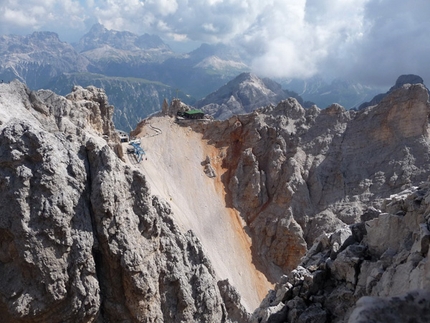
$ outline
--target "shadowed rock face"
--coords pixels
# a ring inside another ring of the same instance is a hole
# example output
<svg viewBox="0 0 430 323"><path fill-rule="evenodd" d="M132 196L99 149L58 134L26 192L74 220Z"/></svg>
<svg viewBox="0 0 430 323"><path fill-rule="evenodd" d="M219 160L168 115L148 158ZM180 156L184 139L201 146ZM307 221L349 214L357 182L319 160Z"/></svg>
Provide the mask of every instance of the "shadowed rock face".
<svg viewBox="0 0 430 323"><path fill-rule="evenodd" d="M0 306L3 322L116 322L120 321L141 322L230 322L229 316L245 321L248 315L240 305L239 297L226 282L218 286L212 267L203 253L200 243L191 232L184 234L180 232L170 216L170 206L150 194L144 176L124 164L114 152L118 140L112 127L110 107L102 90L77 88L67 99L46 91L31 93L20 83L1 84L0 93L0 203L1 207L0 220Z"/></svg>
<svg viewBox="0 0 430 323"><path fill-rule="evenodd" d="M428 265L430 235L429 222L430 183L423 182L419 187L411 188L384 200L381 206L380 215L374 214L375 218L336 230L333 234L323 234L318 238L302 260L301 264L287 276L283 277L254 313L251 322L344 322L354 323L375 322L414 322L423 323L429 321L430 279L430 269Z"/></svg>

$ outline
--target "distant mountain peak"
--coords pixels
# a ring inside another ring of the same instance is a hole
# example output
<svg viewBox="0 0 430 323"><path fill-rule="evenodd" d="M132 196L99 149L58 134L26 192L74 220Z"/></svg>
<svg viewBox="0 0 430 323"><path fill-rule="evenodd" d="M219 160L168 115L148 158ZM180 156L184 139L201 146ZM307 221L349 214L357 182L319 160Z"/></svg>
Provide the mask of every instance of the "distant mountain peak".
<svg viewBox="0 0 430 323"><path fill-rule="evenodd" d="M212 56L216 56L223 60L227 60L242 61L241 56L236 48L221 43L217 44L211 44L203 43L196 49L189 53L190 57L197 61L199 61L207 57Z"/></svg>
<svg viewBox="0 0 430 323"><path fill-rule="evenodd" d="M155 35L144 34L140 36L127 31L122 31L110 30L105 28L102 24L98 23L93 25L89 32L82 37L76 46L75 46L78 52L82 52L104 47L107 46L121 50L138 50L161 49L170 50L169 46L163 42L161 38Z"/></svg>
<svg viewBox="0 0 430 323"><path fill-rule="evenodd" d="M397 79L395 85L390 88L388 92L379 94L374 97L371 101L362 103L359 107L358 110L364 109L367 107L375 105L380 103L384 97L406 84L421 84L425 85L423 80L420 76L413 74L403 74L405 75L400 75ZM428 88L427 91L429 91Z"/></svg>
<svg viewBox="0 0 430 323"><path fill-rule="evenodd" d="M294 97L302 103L302 100L296 93L283 90L280 84L270 79L265 78L263 79L252 73L248 72L244 72L239 75L216 91L196 103L197 107L201 108L207 113L219 119L226 119L233 115L249 113L258 108L267 106L272 104L274 105L289 97Z"/></svg>
<svg viewBox="0 0 430 323"><path fill-rule="evenodd" d="M424 83L423 79L419 76L414 74L406 74L404 75L400 75L397 79L395 85L388 91L392 91L403 86L405 84L424 84Z"/></svg>
<svg viewBox="0 0 430 323"><path fill-rule="evenodd" d="M99 33L103 32L108 30L103 26L103 25L99 23L95 23L90 29L89 34Z"/></svg>
<svg viewBox="0 0 430 323"><path fill-rule="evenodd" d="M47 39L51 40L60 41L59 36L57 33L48 31L36 31L27 37L30 39L47 40Z"/></svg>

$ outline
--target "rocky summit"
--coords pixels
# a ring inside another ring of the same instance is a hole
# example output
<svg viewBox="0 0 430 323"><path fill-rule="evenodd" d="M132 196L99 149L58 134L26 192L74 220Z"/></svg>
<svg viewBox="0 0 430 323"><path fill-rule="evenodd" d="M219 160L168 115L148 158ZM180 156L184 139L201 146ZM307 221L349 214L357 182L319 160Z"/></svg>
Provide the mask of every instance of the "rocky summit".
<svg viewBox="0 0 430 323"><path fill-rule="evenodd" d="M281 101L290 97L294 97L303 104L302 98L295 92L282 89L281 85L267 78L262 79L251 73L242 73L216 91L210 94L204 98L196 102L196 106L215 118L224 120L234 115L249 113L258 108L270 105L275 105ZM311 102L306 102L308 106L313 105Z"/></svg>
<svg viewBox="0 0 430 323"><path fill-rule="evenodd" d="M178 100L164 103L160 113L142 121L131 134L134 147L120 139L112 123L113 110L104 91L92 86L85 88L77 86L65 98L47 90L31 91L21 83L0 84L0 311L4 322L346 322L429 322L430 268L428 264L430 240L430 144L428 119L430 108L428 92L423 84L403 84L392 90L378 103L358 111L346 110L336 103L322 110L314 106L306 110L293 98L224 120L178 117L177 112L192 114L187 106Z"/></svg>

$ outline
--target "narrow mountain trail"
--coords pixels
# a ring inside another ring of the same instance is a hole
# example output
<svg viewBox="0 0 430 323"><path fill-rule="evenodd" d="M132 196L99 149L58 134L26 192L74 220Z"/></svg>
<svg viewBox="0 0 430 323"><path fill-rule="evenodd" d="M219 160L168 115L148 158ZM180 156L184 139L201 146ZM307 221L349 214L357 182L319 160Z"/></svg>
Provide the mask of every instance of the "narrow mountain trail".
<svg viewBox="0 0 430 323"><path fill-rule="evenodd" d="M228 279L241 295L243 304L248 311L252 312L266 295L268 290L273 287L262 273L257 270L252 262L251 249L251 240L244 230L242 219L236 210L226 207L224 186L221 181L221 176L226 170L221 168L222 158L222 151L206 143L198 133L193 132L190 128L177 125L171 117L156 117L149 120L137 135L146 154L141 163L137 164L132 155L126 155L127 162L141 169L149 182L152 193L165 199L171 206L175 220L184 232L192 230L199 239L220 280ZM209 156L217 177L209 178L204 172L204 167L201 163ZM154 136L145 135L158 128L158 135Z"/></svg>
<svg viewBox="0 0 430 323"><path fill-rule="evenodd" d="M155 136L162 134L162 130L156 127L155 127L151 124L149 124L149 127L156 133L148 136L152 137Z"/></svg>

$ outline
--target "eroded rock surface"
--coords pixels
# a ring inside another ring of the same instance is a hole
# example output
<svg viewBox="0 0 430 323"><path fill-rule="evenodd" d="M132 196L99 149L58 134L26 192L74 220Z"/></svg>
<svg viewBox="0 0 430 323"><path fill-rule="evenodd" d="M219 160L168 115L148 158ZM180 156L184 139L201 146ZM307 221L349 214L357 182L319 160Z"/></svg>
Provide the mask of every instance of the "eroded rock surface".
<svg viewBox="0 0 430 323"><path fill-rule="evenodd" d="M426 180L430 172L429 157L428 116L430 112L427 89L421 84L408 84L394 91L379 104L361 111L347 111L336 103L324 110L316 108L303 109L293 97L283 101L275 107L268 107L247 115L236 116L228 120L205 123L195 123L188 125L203 133L203 137L220 149L224 148L226 152L221 165L227 170L222 179L229 191L228 204L239 210L249 228L253 243L254 259L274 281L297 266L309 246L324 232L331 232L359 221L365 210L380 209L382 200L421 181Z"/></svg>
<svg viewBox="0 0 430 323"><path fill-rule="evenodd" d="M77 88L66 99L48 91L30 92L21 83L0 84L0 188L0 296L0 310L3 322L218 322L246 321L248 315L241 305L239 295L225 282L219 286L211 265L203 253L201 245L192 232L182 233L173 221L168 204L150 194L145 177L140 172L125 165L114 151L118 140L111 121L112 111L102 90L94 88Z"/></svg>
<svg viewBox="0 0 430 323"><path fill-rule="evenodd" d="M385 200L381 209L382 213L378 217L368 221L354 224L347 229L340 229L332 234L322 234L305 256L299 266L281 280L253 315L252 322L347 322L351 323L366 322L428 322L429 318L428 305L430 300L429 244L430 234L429 228L430 190L430 183L424 182L421 186L404 191Z"/></svg>
<svg viewBox="0 0 430 323"><path fill-rule="evenodd" d="M429 175L429 152L428 116L430 112L427 89L421 84L406 84L393 91L378 104L361 111L347 111L336 103L323 111L315 107L307 110L303 109L295 99L287 99L275 107L268 107L247 115L236 116L225 121L179 123L201 133L207 142L220 150L214 166L222 170L220 178L226 190L226 205L240 211L252 240L253 262L273 281L280 281L253 316L253 322L343 322L348 320L357 301L364 295L383 297L399 295L418 289L428 289L427 255L429 242L427 221L422 219L426 211L416 209L427 194L425 182ZM404 199L412 193L413 204Z"/></svg>
<svg viewBox="0 0 430 323"><path fill-rule="evenodd" d="M334 322L391 321L389 309L393 306L414 308L411 316L402 316L426 322L430 278L428 260L430 241L429 218L430 186L427 182L430 173L428 119L430 108L427 89L421 84L403 85L384 98L379 104L360 111L347 111L336 103L324 110L316 108L304 109L293 98L246 115L236 116L224 121L184 122L184 146L193 130L201 133L206 144L211 146L210 155L199 158L196 170L204 180L219 183L225 206L239 212L245 225L243 232L249 234L253 265L271 281L278 283L250 318L240 302L240 294L225 280L218 281L214 268L204 253L205 248L193 232L181 231L174 221L171 206L164 200L151 194L147 179L139 169L123 162L118 138L111 123L112 109L101 89L77 87L66 99L48 91L29 92L21 83L0 84L0 311L5 322L273 322ZM154 143L161 130L154 128Z"/></svg>

